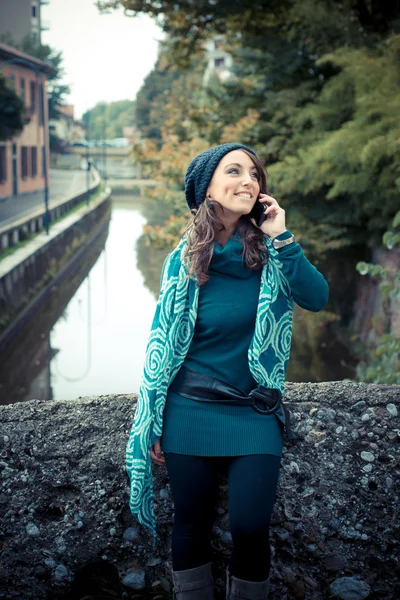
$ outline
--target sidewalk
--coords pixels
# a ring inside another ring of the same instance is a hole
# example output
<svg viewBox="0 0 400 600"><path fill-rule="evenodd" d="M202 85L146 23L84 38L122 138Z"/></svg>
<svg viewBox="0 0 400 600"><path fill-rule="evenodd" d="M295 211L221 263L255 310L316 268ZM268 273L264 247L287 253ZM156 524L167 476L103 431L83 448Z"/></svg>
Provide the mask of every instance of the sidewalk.
<svg viewBox="0 0 400 600"><path fill-rule="evenodd" d="M53 202L72 195L78 194L86 189L86 171L75 170L50 169L49 196L49 206ZM10 197L4 200L0 199L0 223L2 226L7 225L29 213L40 206L44 206L44 190ZM93 180L91 175L90 183Z"/></svg>

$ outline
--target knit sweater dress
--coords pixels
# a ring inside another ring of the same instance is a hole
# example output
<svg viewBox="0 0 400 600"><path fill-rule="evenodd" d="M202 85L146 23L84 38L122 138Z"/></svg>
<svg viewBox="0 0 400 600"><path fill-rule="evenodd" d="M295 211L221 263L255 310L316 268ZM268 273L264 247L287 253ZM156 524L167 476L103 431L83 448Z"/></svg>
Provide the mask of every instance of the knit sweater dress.
<svg viewBox="0 0 400 600"><path fill-rule="evenodd" d="M246 394L257 385L250 371L248 363L248 351L254 332L261 280L261 270L254 271L247 268L242 257L242 243L236 233L224 246L215 242L213 257L209 269L210 280L200 288L197 319L193 339L183 364L193 370L211 375L236 387ZM178 395L172 391L170 386L164 407L161 446L164 453L171 452L199 456L232 456L254 454L269 454L281 456L283 441L282 425L275 415L264 415L257 412L250 406L198 402ZM295 301L312 311L318 311L326 304L328 291L325 279L305 257L300 245L295 242L279 250L279 257L282 262L283 271L292 289L296 289ZM276 239L286 239L292 235L287 230Z"/></svg>

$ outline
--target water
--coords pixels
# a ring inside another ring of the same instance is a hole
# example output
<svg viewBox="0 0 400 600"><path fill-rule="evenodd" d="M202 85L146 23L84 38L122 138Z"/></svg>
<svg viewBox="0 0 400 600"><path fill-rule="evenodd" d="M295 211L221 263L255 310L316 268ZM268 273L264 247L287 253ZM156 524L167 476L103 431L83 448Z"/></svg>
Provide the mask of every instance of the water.
<svg viewBox="0 0 400 600"><path fill-rule="evenodd" d="M137 267L136 243L146 222L138 210L128 205L124 207L114 204L108 237L104 251L69 303L64 317L57 322L51 332L50 339L51 347L59 351L51 362L51 381L54 399L71 399L79 396L118 393L132 393L139 389L141 371L145 356L146 344L156 304L154 296L144 285L144 279Z"/></svg>
<svg viewBox="0 0 400 600"><path fill-rule="evenodd" d="M143 226L150 220L154 224L162 222L169 209L160 203L132 196L114 196L108 234L93 246L79 272L61 284L24 331L10 344L5 357L0 357L0 405L31 399L71 400L81 396L138 392L144 363L146 346L156 304L162 262L168 251L149 248L143 242ZM287 376L287 381L330 381L353 377L355 363L345 347L337 340L326 312L312 313L296 307L291 355Z"/></svg>
<svg viewBox="0 0 400 600"><path fill-rule="evenodd" d="M88 256L82 272L71 277L57 288L51 298L23 331L13 340L0 360L0 405L32 399L73 399L79 396L138 392L148 337L156 305L161 265L167 251L155 251L140 244L144 225L147 221L145 215L152 202L132 196L113 199L108 235L90 252L96 256Z"/></svg>

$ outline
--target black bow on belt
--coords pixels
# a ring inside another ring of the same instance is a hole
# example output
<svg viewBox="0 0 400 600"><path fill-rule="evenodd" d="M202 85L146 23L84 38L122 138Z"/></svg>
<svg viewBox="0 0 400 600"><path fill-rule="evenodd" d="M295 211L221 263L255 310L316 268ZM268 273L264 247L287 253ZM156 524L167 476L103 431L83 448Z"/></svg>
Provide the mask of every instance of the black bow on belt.
<svg viewBox="0 0 400 600"><path fill-rule="evenodd" d="M211 376L207 374L196 371L182 365L170 387L171 391L179 395L195 401L208 402L215 402L229 404L247 405L252 407L256 411L262 414L267 415L274 414L283 425L285 434L288 439L305 439L301 435L293 431L290 421L290 413L283 403L280 390L259 385L251 391L247 396L238 388Z"/></svg>

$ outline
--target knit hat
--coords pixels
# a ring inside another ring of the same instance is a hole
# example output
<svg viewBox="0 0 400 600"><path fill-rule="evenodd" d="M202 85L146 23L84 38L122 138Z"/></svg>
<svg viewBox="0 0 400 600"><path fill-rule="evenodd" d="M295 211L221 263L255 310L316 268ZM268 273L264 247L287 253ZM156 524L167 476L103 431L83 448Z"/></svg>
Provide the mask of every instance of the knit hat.
<svg viewBox="0 0 400 600"><path fill-rule="evenodd" d="M256 156L255 152L249 148L239 143L227 143L210 148L203 152L193 159L187 170L185 178L185 195L187 203L190 209L198 207L205 200L207 189L210 183L216 168L221 159L228 153L234 150L242 149L247 151Z"/></svg>

